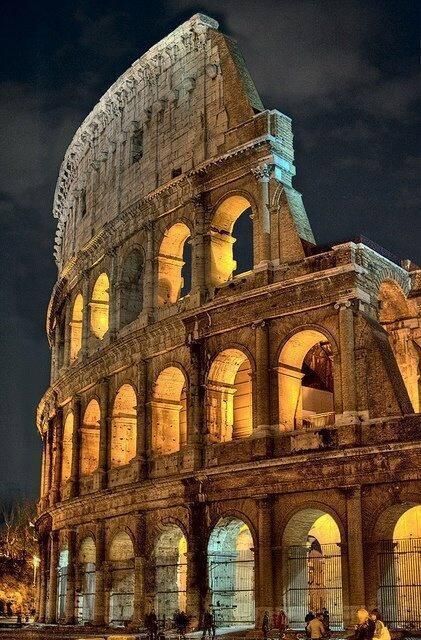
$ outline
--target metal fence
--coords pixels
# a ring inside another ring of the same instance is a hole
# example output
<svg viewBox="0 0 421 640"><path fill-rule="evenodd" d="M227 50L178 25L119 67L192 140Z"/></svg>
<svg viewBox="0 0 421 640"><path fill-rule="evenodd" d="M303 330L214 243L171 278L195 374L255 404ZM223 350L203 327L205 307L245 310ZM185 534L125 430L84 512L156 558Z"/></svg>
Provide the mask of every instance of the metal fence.
<svg viewBox="0 0 421 640"><path fill-rule="evenodd" d="M222 626L254 624L255 618L254 589L254 560L249 550L239 551L235 553L218 553L209 555L209 584L212 596L212 603L217 626Z"/></svg>
<svg viewBox="0 0 421 640"><path fill-rule="evenodd" d="M157 615L160 620L171 620L176 610L186 610L186 583L187 565L184 555L182 561L170 562L158 561L156 565L156 591L155 606Z"/></svg>
<svg viewBox="0 0 421 640"><path fill-rule="evenodd" d="M384 540L379 543L378 552L379 582L378 602L386 624L394 628L421 629L421 538L399 540Z"/></svg>
<svg viewBox="0 0 421 640"><path fill-rule="evenodd" d="M92 622L94 615L95 587L95 563L87 563L82 571L80 578L81 578L81 590L76 596L76 619L79 624L83 624L87 622Z"/></svg>
<svg viewBox="0 0 421 640"><path fill-rule="evenodd" d="M320 545L320 551L311 550L304 546L295 545L288 548L288 575L287 612L290 627L300 629L305 627L305 617L309 611L319 611L325 607L329 612L331 629L341 629L343 625L342 572L342 556L339 544Z"/></svg>

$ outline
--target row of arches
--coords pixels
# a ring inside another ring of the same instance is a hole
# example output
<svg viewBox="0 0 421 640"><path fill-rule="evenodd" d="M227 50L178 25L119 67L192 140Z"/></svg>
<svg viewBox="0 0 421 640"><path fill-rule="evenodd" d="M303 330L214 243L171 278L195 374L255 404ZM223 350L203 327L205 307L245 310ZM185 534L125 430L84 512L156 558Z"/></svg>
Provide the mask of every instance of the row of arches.
<svg viewBox="0 0 421 640"><path fill-rule="evenodd" d="M110 285L113 285L113 294L117 299L117 316L115 324L117 329L128 325L138 317L144 306L145 253L141 247L134 247L123 259L116 283L110 283L110 278L107 272L100 273L93 286L89 302L84 300L81 291L74 297L70 313L69 329L70 335L69 361L74 362L81 352L83 340L83 315L89 313L89 333L101 341L110 329ZM217 208L208 232L209 242L209 286L216 287L226 282L238 273L243 273L253 268L253 233L250 201L243 196L235 195L227 198ZM192 285L193 261L193 232L188 221L183 220L173 224L164 231L156 257L156 271L155 303L157 307L171 305L190 293ZM66 327L61 319L59 326L59 365L63 364Z"/></svg>
<svg viewBox="0 0 421 640"><path fill-rule="evenodd" d="M291 628L301 629L307 612L328 608L332 630L343 628L347 595L346 578L347 572L346 541L334 517L319 507L309 507L295 513L285 528L282 541L282 574L283 590L274 606L285 608ZM206 568L207 592L202 606L212 606L218 626L242 625L253 626L256 622L256 602L259 591L259 578L256 535L247 522L238 516L222 516L211 531L207 541ZM377 548L377 602L388 625L410 628L421 620L421 568L419 564L421 537L421 505L405 509L394 523L389 540L381 540ZM188 610L189 545L185 533L176 523L164 524L154 546L149 565L151 580L149 588L152 599L143 609L154 608L160 620L170 620L176 610ZM108 623L124 624L131 620L134 611L136 570L133 540L127 531L119 531L113 536L107 551L106 564L109 575L105 582L108 595ZM80 542L77 559L78 573L76 577L75 615L78 623L93 622L96 591L96 547L94 538L88 535ZM59 555L57 590L57 615L60 620L64 615L67 585L66 578L69 557L67 548L62 548Z"/></svg>
<svg viewBox="0 0 421 640"><path fill-rule="evenodd" d="M326 426L334 421L334 386L333 353L331 344L321 332L313 330L307 330L292 336L281 351L279 371L279 400L281 429L285 430L306 427ZM217 354L210 366L206 382L205 413L205 436L208 444L222 443L250 436L253 432L254 398L257 391L254 387L254 365L248 352L238 348L228 348ZM153 385L151 399L149 403L151 427L150 451L156 455L175 453L188 444L189 387L187 377L183 369L177 366L169 366L159 373ZM110 411L109 464L111 468L127 465L136 456L137 428L137 393L132 384L125 383L117 391ZM79 422L79 474L84 477L94 472L98 466L100 445L101 413L98 398L92 398L88 403ZM70 410L66 416L63 429L62 482L70 479L74 441L74 415ZM104 424L109 416L102 416Z"/></svg>
<svg viewBox="0 0 421 640"><path fill-rule="evenodd" d="M111 417L110 468L122 466L129 463L136 454L136 433L137 429L136 406L136 394L134 388L128 384L124 384L118 390L114 400ZM101 413L98 400L92 399L88 404L83 414L82 422L79 429L79 475L84 476L92 474L98 467L99 462ZM63 483L70 479L72 471L72 464L74 439L74 415L72 411L67 414L64 424L62 443L61 481Z"/></svg>

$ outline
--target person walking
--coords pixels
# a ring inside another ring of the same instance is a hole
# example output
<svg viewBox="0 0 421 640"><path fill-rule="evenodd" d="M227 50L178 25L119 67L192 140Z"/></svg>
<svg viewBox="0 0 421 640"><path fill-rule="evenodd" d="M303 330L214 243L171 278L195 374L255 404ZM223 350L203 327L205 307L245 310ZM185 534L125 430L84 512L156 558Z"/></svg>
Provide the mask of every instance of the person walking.
<svg viewBox="0 0 421 640"><path fill-rule="evenodd" d="M282 639L288 626L288 620L285 612L282 609L274 615L273 623L273 627L277 629L279 633L279 640L283 640Z"/></svg>
<svg viewBox="0 0 421 640"><path fill-rule="evenodd" d="M357 615L358 623L355 628L354 639L357 640L373 640L374 635L376 626L374 621L371 619L367 610L362 608L357 611Z"/></svg>
<svg viewBox="0 0 421 640"><path fill-rule="evenodd" d="M389 629L384 625L380 611L377 609L373 609L370 613L370 617L375 624L374 639L381 640L391 640Z"/></svg>
<svg viewBox="0 0 421 640"><path fill-rule="evenodd" d="M214 639L216 632L216 628L214 616L211 610L209 608L205 610L203 616L202 625L203 629L203 633L202 638L204 639L208 634L209 639Z"/></svg>
<svg viewBox="0 0 421 640"><path fill-rule="evenodd" d="M310 633L309 628L308 626L311 621L316 617L313 611L310 610L305 617L305 629L306 637L309 638L310 638Z"/></svg>
<svg viewBox="0 0 421 640"><path fill-rule="evenodd" d="M319 611L316 616L308 622L307 629L308 627L309 636L311 640L321 640L325 635L325 628L323 624L323 614Z"/></svg>
<svg viewBox="0 0 421 640"><path fill-rule="evenodd" d="M267 640L269 633L270 627L270 623L269 612L265 610L262 622L262 628L263 636L264 640Z"/></svg>

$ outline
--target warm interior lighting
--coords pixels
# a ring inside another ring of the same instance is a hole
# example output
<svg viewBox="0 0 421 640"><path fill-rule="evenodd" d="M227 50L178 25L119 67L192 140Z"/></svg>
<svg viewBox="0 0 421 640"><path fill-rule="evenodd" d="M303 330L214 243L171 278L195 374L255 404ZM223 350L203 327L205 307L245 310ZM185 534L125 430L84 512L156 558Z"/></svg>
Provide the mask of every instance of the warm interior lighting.
<svg viewBox="0 0 421 640"><path fill-rule="evenodd" d="M243 437L249 436L252 432L252 397L251 366L247 357L242 351L233 348L224 350L216 357L211 366L209 373L207 387L207 408L208 438L210 442L224 442Z"/></svg>
<svg viewBox="0 0 421 640"><path fill-rule="evenodd" d="M81 294L78 294L74 301L70 326L70 360L73 361L78 357L82 346L82 334L83 312L83 298Z"/></svg>
<svg viewBox="0 0 421 640"><path fill-rule="evenodd" d="M174 453L187 443L186 398L185 379L181 370L176 367L168 367L159 374L154 386L152 406L152 449L157 455Z"/></svg>
<svg viewBox="0 0 421 640"><path fill-rule="evenodd" d="M99 452L100 422L100 408L97 401L93 398L89 403L85 411L81 431L80 462L80 472L82 476L90 475L98 468Z"/></svg>
<svg viewBox="0 0 421 640"><path fill-rule="evenodd" d="M95 336L102 340L109 328L109 280L106 273L102 273L97 279L94 286L90 306L90 322L92 331Z"/></svg>
<svg viewBox="0 0 421 640"><path fill-rule="evenodd" d="M159 618L165 617L170 620L174 613L177 609L186 611L187 563L187 541L182 531L177 525L166 525L157 542L155 548L156 595L155 604L156 612Z"/></svg>
<svg viewBox="0 0 421 640"><path fill-rule="evenodd" d="M284 346L280 355L279 378L279 398L280 424L282 430L291 430L305 426L310 427L322 427L334 423L333 365L333 358L331 346L324 335L318 331L310 329L301 331L293 335Z"/></svg>
<svg viewBox="0 0 421 640"><path fill-rule="evenodd" d="M136 439L137 429L136 406L136 394L132 386L128 384L124 384L118 391L114 403L112 417L111 440L111 467L118 467L128 464L136 455Z"/></svg>
<svg viewBox="0 0 421 640"><path fill-rule="evenodd" d="M63 483L70 479L72 462L73 438L73 432L74 420L73 413L69 412L66 417L64 424L62 444L62 458L61 481Z"/></svg>
<svg viewBox="0 0 421 640"><path fill-rule="evenodd" d="M158 258L158 306L175 303L180 297L184 284L183 277L186 256L185 245L187 240L191 235L188 227L183 223L176 223L165 232L160 248Z"/></svg>
<svg viewBox="0 0 421 640"><path fill-rule="evenodd" d="M250 202L242 196L238 195L234 195L229 197L222 202L216 210L212 220L211 233L211 286L216 287L226 282L231 278L237 267L237 263L234 259L234 252L233 247L236 239L233 235L233 231L234 225L239 217L243 214L248 215L246 212L250 209Z"/></svg>

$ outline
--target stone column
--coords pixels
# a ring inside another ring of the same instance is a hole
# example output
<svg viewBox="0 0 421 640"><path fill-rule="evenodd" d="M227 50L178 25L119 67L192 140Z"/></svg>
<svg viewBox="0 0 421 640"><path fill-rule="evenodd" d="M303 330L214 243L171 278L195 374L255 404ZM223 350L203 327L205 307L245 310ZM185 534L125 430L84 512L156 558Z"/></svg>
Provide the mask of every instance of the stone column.
<svg viewBox="0 0 421 640"><path fill-rule="evenodd" d="M83 280L82 285L83 309L82 322L82 344L81 353L82 357L86 357L88 355L89 345L90 322L89 289L89 272L83 272L82 276Z"/></svg>
<svg viewBox="0 0 421 640"><path fill-rule="evenodd" d="M74 421L73 423L72 446L72 459L71 464L70 487L70 498L77 497L79 492L79 472L80 450L80 434L81 412L81 403L80 396L75 395L72 400L72 409Z"/></svg>
<svg viewBox="0 0 421 640"><path fill-rule="evenodd" d="M53 531L50 535L50 557L49 574L48 597L48 603L46 619L46 623L55 623L57 615L57 575L59 552L59 531Z"/></svg>
<svg viewBox="0 0 421 640"><path fill-rule="evenodd" d="M60 499L61 472L62 458L63 421L63 412L61 407L56 408L56 414L54 422L55 426L54 435L54 450L55 448L54 466L52 478L52 491L50 497L50 504L53 505L57 503Z"/></svg>
<svg viewBox="0 0 421 640"><path fill-rule="evenodd" d="M136 532L134 565L135 574L134 595L134 607L132 621L132 625L137 626L141 625L145 614L145 554L146 532L146 527L145 514L141 513L136 516L135 530Z"/></svg>
<svg viewBox="0 0 421 640"><path fill-rule="evenodd" d="M96 530L96 543L95 586L94 615L94 625L101 626L105 624L105 594L104 573L105 551L105 529L102 521L97 523Z"/></svg>
<svg viewBox="0 0 421 640"><path fill-rule="evenodd" d="M71 312L72 312L70 296L67 296L65 300L65 316L64 339L64 346L63 367L67 367L70 362L70 350L71 328Z"/></svg>
<svg viewBox="0 0 421 640"><path fill-rule="evenodd" d="M253 169L252 172L258 182L259 188L258 215L258 257L254 251L255 259L255 264L262 264L269 262L271 258L270 253L270 222L269 199L269 183L271 171L271 167L265 163ZM256 234L253 232L253 238L256 239ZM256 256L258 261L256 263Z"/></svg>
<svg viewBox="0 0 421 640"><path fill-rule="evenodd" d="M207 537L205 533L207 529L206 514L206 504L201 501L189 504L190 522L190 534L188 542L187 555L187 613L197 618L200 624L207 602L208 580L207 555ZM204 499L204 494L199 494L199 500L201 495Z"/></svg>
<svg viewBox="0 0 421 640"><path fill-rule="evenodd" d="M136 456L138 467L137 476L139 481L140 480L145 477L147 469L146 468L146 454L147 450L146 431L146 399L148 391L147 378L147 362L144 360L140 360L138 364L137 395L137 429L136 436L137 440L136 445Z"/></svg>
<svg viewBox="0 0 421 640"><path fill-rule="evenodd" d="M190 343L191 373L189 383L190 387L187 395L188 403L187 442L189 446L198 448L198 453L195 465L200 465L200 459L199 450L203 444L204 411L205 403L205 396L201 365L202 359L202 352L203 344L198 340Z"/></svg>
<svg viewBox="0 0 421 640"><path fill-rule="evenodd" d="M75 583L76 545L76 532L72 529L68 529L67 534L68 562L67 569L67 579L65 603L65 624L71 625L75 623Z"/></svg>
<svg viewBox="0 0 421 640"><path fill-rule="evenodd" d="M355 611L361 607L365 607L364 559L363 554L362 523L361 496L361 486L352 486L345 489L347 520L347 545L348 567L348 598L349 596L348 606L345 610L345 624L348 625L355 623Z"/></svg>
<svg viewBox="0 0 421 640"><path fill-rule="evenodd" d="M202 194L198 194L191 199L194 211L195 226L194 235L191 240L192 248L192 285L191 289L192 293L197 295L200 302L204 299L205 293L205 249L204 232L205 210Z"/></svg>
<svg viewBox="0 0 421 640"><path fill-rule="evenodd" d="M272 535L273 503L272 496L264 495L257 498L258 510L258 550L257 595L258 599L257 603L257 610L259 625L265 610L271 612L273 608L273 576L272 547Z"/></svg>
<svg viewBox="0 0 421 640"><path fill-rule="evenodd" d="M146 245L145 266L144 270L143 307L149 318L153 312L155 304L154 295L154 253L153 230L153 225L152 218L145 223L144 228L146 231L147 238Z"/></svg>
<svg viewBox="0 0 421 640"><path fill-rule="evenodd" d="M106 488L107 484L108 466L108 430L109 382L108 378L104 378L99 382L100 426L99 455L98 464L98 468L96 473L97 479L96 487L98 490Z"/></svg>
<svg viewBox="0 0 421 640"><path fill-rule="evenodd" d="M117 332L117 290L117 253L115 249L111 249L108 254L110 262L109 275L109 331L108 331L110 340L114 340Z"/></svg>
<svg viewBox="0 0 421 640"><path fill-rule="evenodd" d="M270 388L269 351L268 324L264 321L253 323L252 327L255 331L256 363L255 388L253 390L253 401L256 402L255 419L256 421L253 435L273 435L273 430L270 425Z"/></svg>
<svg viewBox="0 0 421 640"><path fill-rule="evenodd" d="M351 300L336 302L335 307L339 313L340 358L341 366L341 379L342 395L343 413L347 416L352 416L356 414L357 410L356 375L355 374L355 353L354 330L354 320Z"/></svg>
<svg viewBox="0 0 421 640"><path fill-rule="evenodd" d="M51 419L48 421L47 434L47 447L46 470L46 481L47 479L46 489L47 505L50 499L50 495L52 488L53 475L54 461L53 449L54 441L54 431L53 422Z"/></svg>
<svg viewBox="0 0 421 640"><path fill-rule="evenodd" d="M48 566L48 545L45 538L43 538L39 549L40 555L39 578L38 605L38 622L44 623L46 619L47 584Z"/></svg>

